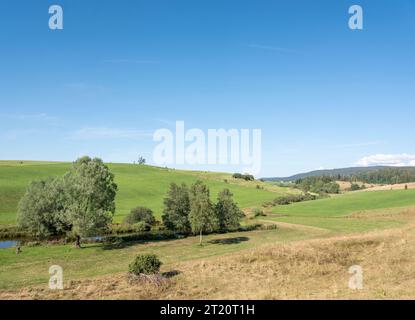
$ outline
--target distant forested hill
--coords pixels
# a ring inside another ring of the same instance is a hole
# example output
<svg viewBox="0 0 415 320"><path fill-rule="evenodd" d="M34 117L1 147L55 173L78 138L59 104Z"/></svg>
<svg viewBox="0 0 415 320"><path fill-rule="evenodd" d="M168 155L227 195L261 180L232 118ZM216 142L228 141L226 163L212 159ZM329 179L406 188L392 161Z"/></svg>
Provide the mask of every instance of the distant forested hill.
<svg viewBox="0 0 415 320"><path fill-rule="evenodd" d="M362 181L367 183L380 184L391 184L415 182L415 167L399 167L377 166L372 167L356 167L336 169L326 170L318 170L299 174L288 177L284 177L264 178L265 181L297 181L309 177L327 176L337 180L354 181Z"/></svg>

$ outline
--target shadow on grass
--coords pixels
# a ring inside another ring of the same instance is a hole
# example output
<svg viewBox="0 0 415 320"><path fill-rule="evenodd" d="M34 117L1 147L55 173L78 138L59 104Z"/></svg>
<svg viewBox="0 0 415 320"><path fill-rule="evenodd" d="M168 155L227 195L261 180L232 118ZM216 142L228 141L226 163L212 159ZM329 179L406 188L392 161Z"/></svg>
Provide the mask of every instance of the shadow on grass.
<svg viewBox="0 0 415 320"><path fill-rule="evenodd" d="M177 270L173 270L171 271L170 271L162 273L162 276L166 278L171 278L180 274L181 272Z"/></svg>
<svg viewBox="0 0 415 320"><path fill-rule="evenodd" d="M115 238L115 237L102 242L101 241L102 246L102 250L111 250L122 249L130 247L136 245L144 245L150 243L167 242L171 241L175 241L183 239L183 237L170 238L166 239L159 239L127 240L120 238ZM208 241L207 243L212 244L222 244L224 245L237 244L241 242L248 241L251 239L247 237L234 237L232 238L216 239Z"/></svg>
<svg viewBox="0 0 415 320"><path fill-rule="evenodd" d="M216 239L208 241L208 243L213 244L219 244L226 245L233 244L237 244L241 242L249 241L250 239L247 237L233 237L235 238L230 238Z"/></svg>

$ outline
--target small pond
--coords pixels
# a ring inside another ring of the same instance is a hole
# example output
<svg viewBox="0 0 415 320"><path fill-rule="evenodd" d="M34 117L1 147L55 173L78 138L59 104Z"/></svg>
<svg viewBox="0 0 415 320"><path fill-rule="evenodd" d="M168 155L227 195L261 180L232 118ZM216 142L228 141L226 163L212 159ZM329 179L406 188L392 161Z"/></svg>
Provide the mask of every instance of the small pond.
<svg viewBox="0 0 415 320"><path fill-rule="evenodd" d="M2 249L15 248L15 246L22 242L19 240L13 239L15 240L0 240L0 249ZM97 236L95 237L84 238L83 237L82 242L88 243L92 243L101 242L106 238L101 236Z"/></svg>

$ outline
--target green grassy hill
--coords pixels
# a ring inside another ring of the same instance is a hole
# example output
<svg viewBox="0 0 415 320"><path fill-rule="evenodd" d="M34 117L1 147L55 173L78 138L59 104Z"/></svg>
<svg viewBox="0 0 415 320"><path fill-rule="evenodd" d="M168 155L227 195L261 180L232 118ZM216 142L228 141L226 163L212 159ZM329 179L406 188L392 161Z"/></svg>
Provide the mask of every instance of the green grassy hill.
<svg viewBox="0 0 415 320"><path fill-rule="evenodd" d="M405 207L415 206L415 189L410 190L378 191L348 193L319 200L298 203L285 206L278 206L272 209L272 213L268 218L276 222L285 222L321 228L337 232L359 232L377 229L383 229L400 225L405 222Z"/></svg>
<svg viewBox="0 0 415 320"><path fill-rule="evenodd" d="M401 226L413 220L415 200L415 190L354 192L325 199L275 207L263 217L257 217L260 222L278 224L277 229L221 234L212 234L205 237L204 246L199 246L197 236L176 240L146 242L140 241L129 243L125 246L113 247L100 243L86 244L83 250L75 249L72 244L24 247L22 254L16 255L14 247L0 250L0 263L3 272L0 271L0 295L2 289L18 288L47 283L49 275L47 271L51 263L64 267L66 280L81 280L103 275L116 275L125 272L137 252L157 254L163 262L164 271L182 269L181 263L191 260L208 259L212 257L225 255L272 244L282 245L288 242L316 238L322 238ZM120 221L135 205L144 205L153 209L159 218L162 210L162 202L170 182L184 182L189 184L198 179L205 181L210 187L213 200L221 188L228 187L233 191L236 199L242 208L260 206L263 202L271 200L279 195L298 191L255 181L251 182L232 179L229 174L219 173L183 171L145 166L122 164L109 164L119 186L117 197L117 210L115 220ZM36 163L0 162L0 223L14 224L17 203L23 193L28 182L35 179L62 174L70 168L71 163ZM258 184L265 189L257 189ZM224 178L230 182L225 184Z"/></svg>
<svg viewBox="0 0 415 320"><path fill-rule="evenodd" d="M401 207L415 205L415 189L410 190L381 191L363 192L357 192L340 195L329 198L313 201L302 202L286 206L279 206L274 209L274 213L282 214L292 216L344 216L357 211Z"/></svg>
<svg viewBox="0 0 415 320"><path fill-rule="evenodd" d="M260 182L248 182L232 179L230 174L176 170L147 166L143 166L128 164L108 164L114 175L119 188L116 200L117 211L114 219L117 223L135 206L146 206L154 210L156 217L161 218L163 203L163 199L171 182L191 184L198 179L203 180L210 188L212 200L216 198L218 192L224 188L228 188L234 193L236 201L243 208L259 206L266 201L270 201L279 195L289 192L295 192L288 189L277 187ZM70 163L19 161L0 161L0 224L14 224L16 220L17 205L30 181L51 176L63 175L71 167ZM259 184L264 187L264 190L255 188ZM230 183L225 183L223 179L227 179Z"/></svg>

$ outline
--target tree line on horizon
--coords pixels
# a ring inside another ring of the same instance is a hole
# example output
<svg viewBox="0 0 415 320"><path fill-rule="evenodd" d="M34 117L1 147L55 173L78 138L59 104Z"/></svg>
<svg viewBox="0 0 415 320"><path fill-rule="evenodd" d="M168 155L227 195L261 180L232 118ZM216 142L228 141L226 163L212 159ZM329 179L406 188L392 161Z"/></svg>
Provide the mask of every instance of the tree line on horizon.
<svg viewBox="0 0 415 320"><path fill-rule="evenodd" d="M370 184L399 184L415 182L415 167L407 167L401 168L397 167L395 168L380 168L376 170L358 172L351 174L339 174L334 176L337 180L342 181L354 182L359 181Z"/></svg>
<svg viewBox="0 0 415 320"><path fill-rule="evenodd" d="M365 184L399 184L415 182L415 167L407 167L403 168L380 168L375 170L371 170L351 173L339 174L327 174L319 176L311 176L298 179L295 182L295 186L306 192L312 192L321 194L328 193L339 193L340 188L336 181L341 181L350 182L351 186L350 190L353 191L358 190L362 188L355 182L361 182Z"/></svg>

